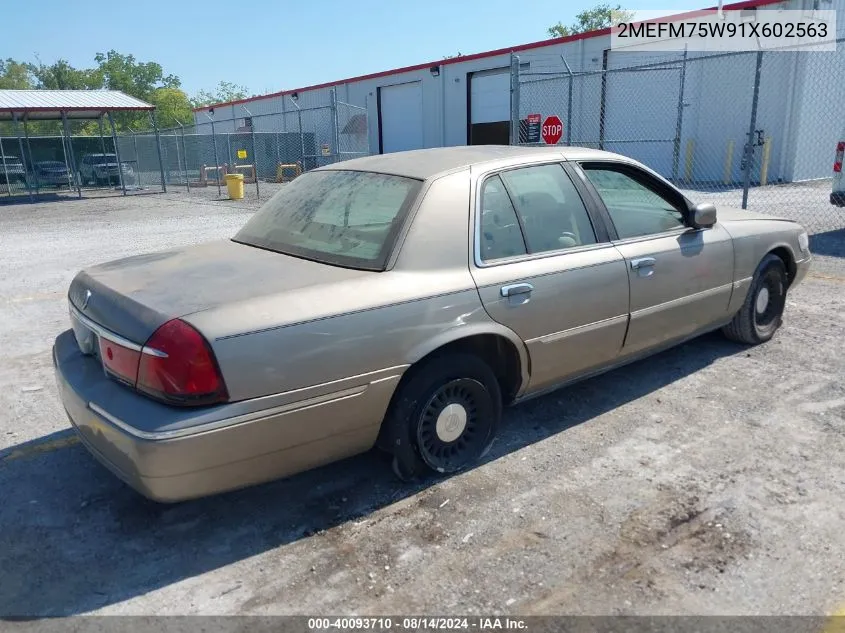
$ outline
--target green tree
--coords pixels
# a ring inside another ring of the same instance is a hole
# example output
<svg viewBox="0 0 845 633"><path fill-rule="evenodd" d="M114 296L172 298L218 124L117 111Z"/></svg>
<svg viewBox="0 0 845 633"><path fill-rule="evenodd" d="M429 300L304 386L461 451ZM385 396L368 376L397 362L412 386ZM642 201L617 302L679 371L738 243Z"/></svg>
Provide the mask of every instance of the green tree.
<svg viewBox="0 0 845 633"><path fill-rule="evenodd" d="M200 107L244 99L250 96L247 90L244 86L239 85L229 82L221 81L213 91L200 90L191 100L192 107Z"/></svg>
<svg viewBox="0 0 845 633"><path fill-rule="evenodd" d="M26 63L18 62L10 58L4 60L0 59L0 89L28 89L32 88L34 83L30 66Z"/></svg>
<svg viewBox="0 0 845 633"><path fill-rule="evenodd" d="M100 77L100 86L107 89L118 90L145 101L151 101L153 92L159 88L180 88L181 82L176 75L165 75L161 65L155 62L138 62L133 55L124 55L114 50L110 50L106 53L96 53L95 60L98 65L95 71Z"/></svg>
<svg viewBox="0 0 845 633"><path fill-rule="evenodd" d="M102 80L96 72L90 69L82 70L74 68L67 60L60 59L53 63L48 65L38 60L38 64L30 64L29 68L36 81L35 88L50 90L75 90L94 89L102 87Z"/></svg>
<svg viewBox="0 0 845 633"><path fill-rule="evenodd" d="M177 121L185 125L193 122L193 113L191 108L191 104L187 96L180 88L159 88L154 91L150 99L151 103L156 106L156 115L158 123L161 127L170 127L175 126Z"/></svg>
<svg viewBox="0 0 845 633"><path fill-rule="evenodd" d="M576 21L568 27L560 22L548 28L547 32L550 37L563 37L579 33L607 28L619 23L631 21L635 13L629 10L622 9L621 5L612 6L606 2L576 14Z"/></svg>

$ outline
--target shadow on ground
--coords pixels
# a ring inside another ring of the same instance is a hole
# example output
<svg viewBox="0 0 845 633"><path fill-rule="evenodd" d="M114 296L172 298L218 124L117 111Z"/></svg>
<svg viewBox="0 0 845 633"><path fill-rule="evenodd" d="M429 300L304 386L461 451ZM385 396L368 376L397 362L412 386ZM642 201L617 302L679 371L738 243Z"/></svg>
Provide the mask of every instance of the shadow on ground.
<svg viewBox="0 0 845 633"><path fill-rule="evenodd" d="M412 485L400 484L393 476L385 457L372 452L274 483L206 499L174 505L160 505L141 498L91 459L79 444L26 455L25 444L8 449L0 461L0 604L0 615L37 616L78 614L122 601L290 543L362 516L426 489L437 482L435 478ZM490 462L651 393L693 373L718 359L743 349L712 333L659 355L507 410L498 439L485 460ZM71 435L59 433L46 439L58 443Z"/></svg>
<svg viewBox="0 0 845 633"><path fill-rule="evenodd" d="M816 234L810 235L810 249L813 254L820 255L845 258L845 229L840 229Z"/></svg>
<svg viewBox="0 0 845 633"><path fill-rule="evenodd" d="M81 199L75 189L71 190L64 189L37 193L33 191L31 196L24 190L15 192L10 196L0 194L0 206L25 204L70 201L76 201L94 198L108 198L123 197L123 192L121 188L83 189ZM127 187L126 196L161 194L161 189L144 187L139 188L133 187Z"/></svg>

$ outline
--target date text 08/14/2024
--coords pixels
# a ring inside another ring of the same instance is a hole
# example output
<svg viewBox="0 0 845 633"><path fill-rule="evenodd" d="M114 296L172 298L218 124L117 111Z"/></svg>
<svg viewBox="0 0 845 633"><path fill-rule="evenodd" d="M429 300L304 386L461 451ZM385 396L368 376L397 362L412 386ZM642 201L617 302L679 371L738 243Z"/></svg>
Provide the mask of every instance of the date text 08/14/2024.
<svg viewBox="0 0 845 633"><path fill-rule="evenodd" d="M308 630L313 631L348 630L404 630L408 631L451 630L527 630L526 622L522 619L506 617L424 617L420 616L399 618L377 617L319 618L308 618Z"/></svg>

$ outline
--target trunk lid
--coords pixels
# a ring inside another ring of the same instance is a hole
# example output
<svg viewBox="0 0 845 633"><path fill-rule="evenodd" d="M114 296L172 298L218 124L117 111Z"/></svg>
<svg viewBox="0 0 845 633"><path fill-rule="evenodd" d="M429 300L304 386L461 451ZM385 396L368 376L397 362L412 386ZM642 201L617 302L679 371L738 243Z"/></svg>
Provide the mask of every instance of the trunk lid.
<svg viewBox="0 0 845 633"><path fill-rule="evenodd" d="M100 326L142 346L159 326L171 319L246 299L289 291L308 286L327 284L377 273L341 268L268 251L227 240L222 240L201 245L120 259L83 270L72 281L69 292L69 301L78 312Z"/></svg>

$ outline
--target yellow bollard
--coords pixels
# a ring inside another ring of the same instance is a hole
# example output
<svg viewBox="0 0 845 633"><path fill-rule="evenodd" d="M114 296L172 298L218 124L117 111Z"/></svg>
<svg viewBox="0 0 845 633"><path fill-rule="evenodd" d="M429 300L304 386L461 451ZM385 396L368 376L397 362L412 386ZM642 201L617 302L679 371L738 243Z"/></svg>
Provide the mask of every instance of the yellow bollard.
<svg viewBox="0 0 845 633"><path fill-rule="evenodd" d="M723 173L723 184L727 185L731 183L732 173L732 164L735 145L735 141L731 138L728 142Z"/></svg>
<svg viewBox="0 0 845 633"><path fill-rule="evenodd" d="M688 139L686 144L685 165L685 182L692 182L693 163L694 149L694 139Z"/></svg>
<svg viewBox="0 0 845 633"><path fill-rule="evenodd" d="M823 628L822 633L845 633L845 607L839 609L829 616L828 616L826 624Z"/></svg>
<svg viewBox="0 0 845 633"><path fill-rule="evenodd" d="M760 185L762 186L767 184L768 170L770 162L771 150L771 137L769 137L764 140L761 163L760 180Z"/></svg>
<svg viewBox="0 0 845 633"><path fill-rule="evenodd" d="M230 199L237 200L244 198L244 174L236 173L225 175L226 185Z"/></svg>

